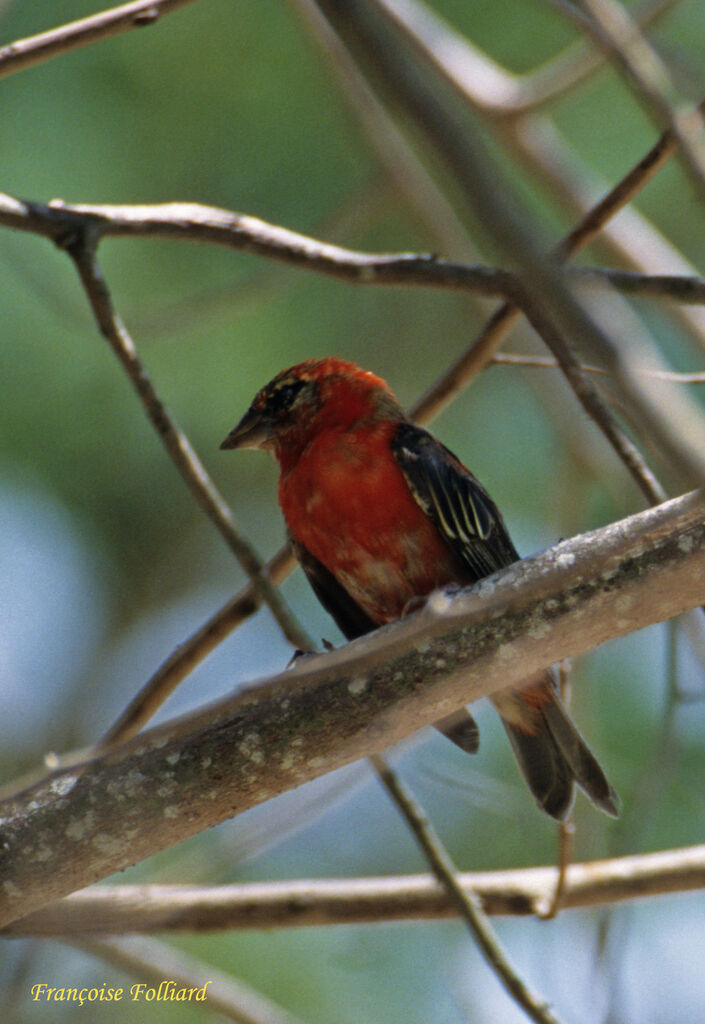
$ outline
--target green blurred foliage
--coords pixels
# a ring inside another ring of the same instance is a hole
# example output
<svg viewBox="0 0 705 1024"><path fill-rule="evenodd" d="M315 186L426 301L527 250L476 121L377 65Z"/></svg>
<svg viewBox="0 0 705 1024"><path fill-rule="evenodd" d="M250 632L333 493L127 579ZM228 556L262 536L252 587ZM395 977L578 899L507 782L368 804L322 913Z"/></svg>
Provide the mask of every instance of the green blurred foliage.
<svg viewBox="0 0 705 1024"><path fill-rule="evenodd" d="M234 209L354 248L439 251L439 240L387 179L329 65L290 6L274 0L202 0L141 31L130 32L2 80L4 190L23 198L93 203L151 203L188 200ZM36 763L45 748L87 744L101 732L159 662L242 583L242 574L170 463L111 352L98 334L68 258L40 239L1 232L0 472L8 487L36 488L36 502L61 507L95 567L105 623L85 662L55 679L49 658L40 680L67 698L48 728L27 721L24 741L7 737L1 765L7 778ZM472 340L483 316L458 294L356 287L223 249L146 239L105 241L99 253L113 295L160 394L189 437L263 558L275 550L285 535L275 500L276 467L260 453L220 453L217 445L248 405L255 391L282 367L310 356L337 353L376 370L410 405ZM554 370L491 368L441 416L434 428L492 490L524 554L638 509L641 500ZM415 1022L463 1020L462 1002L446 994L451 975L443 950L459 948L481 970L457 924L213 937L184 944L223 969L242 974L310 1021ZM484 715L482 760L472 763L434 738L404 761L459 865L477 869L552 860L556 831L536 813L519 782L498 726ZM207 879L421 870L421 862L393 809L367 793L328 830L325 821L244 867L227 854L232 832L201 837L136 869L136 877L183 880L184 857ZM654 629L580 665L576 690L577 713L624 795L639 778L659 726L664 693L662 632ZM652 144L656 132L616 75L603 71L555 106L556 125L593 171L612 183ZM517 72L529 71L575 39L572 27L547 6L526 0L436 0L432 5L498 62ZM697 841L703 812L704 758L692 735L675 767L667 802L643 824L629 850ZM703 215L680 168L672 162L637 203L692 260L703 259ZM0 7L0 35L4 43L97 11L94 0L9 0ZM228 645L214 677L202 683L211 696L285 663L272 660L272 627L264 614L245 646ZM687 65L695 96L704 83L700 62L705 30L699 4L687 3L663 23L663 39ZM577 856L602 855L615 848L607 824L580 802ZM315 635L340 638L298 576L283 591ZM643 307L674 366L692 366L692 348L671 321ZM550 230L570 223L553 196L514 169L523 191ZM33 963L60 984L64 961L47 950ZM30 1006L27 1021L74 1021L73 1013ZM152 1005L149 1021L196 1020L195 1014ZM520 328L507 348L536 346ZM160 623L158 639L143 640L144 623ZM189 692L191 707L203 696L196 685ZM522 924L533 937L548 926Z"/></svg>

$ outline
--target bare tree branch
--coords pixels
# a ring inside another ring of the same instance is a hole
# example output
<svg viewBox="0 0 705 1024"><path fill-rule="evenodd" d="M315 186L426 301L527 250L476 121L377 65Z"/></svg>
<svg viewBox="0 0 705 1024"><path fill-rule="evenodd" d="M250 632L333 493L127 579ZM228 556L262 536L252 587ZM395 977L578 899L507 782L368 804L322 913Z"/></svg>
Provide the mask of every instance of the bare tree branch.
<svg viewBox="0 0 705 1024"><path fill-rule="evenodd" d="M329 654L316 656L284 674L181 719L147 731L81 766L61 771L0 806L0 926L294 786L361 757L379 752L409 733L482 696L519 682L537 669L705 602L705 493L695 492L592 533L583 535L515 565L452 599L439 593L419 612Z"/></svg>
<svg viewBox="0 0 705 1024"><path fill-rule="evenodd" d="M251 216L193 203L171 203L148 206L107 206L72 205L56 202L45 205L0 194L0 225L48 237L61 247L67 248L77 235L87 234L94 244L102 237L139 237L170 238L221 245L356 283L384 285L416 285L471 291L487 297L504 297L515 292L515 276L505 270L448 261L427 254L405 253L378 254L351 250L323 242Z"/></svg>
<svg viewBox="0 0 705 1024"><path fill-rule="evenodd" d="M531 172L571 216L588 214L602 205L597 197L609 195L609 189L604 179L581 159L564 136L546 116L525 117L511 124L512 134L507 136L521 160L530 166ZM647 274L659 274L666 271L687 276L696 272L693 264L632 201L620 207L620 216L606 221L600 229L599 245L618 265ZM665 132L646 156L614 188L625 187L633 200L675 152L677 145L670 132ZM698 307L678 305L666 310L669 319L675 320L697 344L701 350L705 345L705 315ZM655 362L662 358L658 348L651 344L651 357Z"/></svg>
<svg viewBox="0 0 705 1024"><path fill-rule="evenodd" d="M543 255L545 248L538 242L541 232L519 200L514 189L468 119L462 118L449 99L444 84L431 80L409 60L409 48L388 23L378 0L363 4L355 0L315 0L352 49L353 47L393 102L415 120L462 189L468 204L510 263L521 275L525 301L529 297L536 308L540 304L542 325L551 327L551 339L544 337L561 364L586 411L603 431L609 422L612 439L619 433L594 386L578 372L579 362L574 358L567 359L568 348L564 339L571 338L592 359L605 362L613 372L618 397L641 424L648 424L650 436L674 470L693 483L705 478L705 459L692 443L692 424L669 413L643 383L632 378L631 361L620 347L614 345L577 300L558 283L555 265ZM638 454L634 449L625 462L641 487L644 479L637 471ZM691 403L690 420L700 418L700 412ZM628 441L618 448L622 457L629 449ZM560 339L560 347L553 346Z"/></svg>
<svg viewBox="0 0 705 1024"><path fill-rule="evenodd" d="M193 203L172 203L142 206L72 205L55 202L47 205L21 201L0 193L0 225L47 237L74 254L76 239L90 238L93 248L101 237L159 237L222 245L356 283L387 286L418 286L465 291L489 298L508 297L519 303L523 292L514 273L503 269L448 260L425 253L371 253L337 246L246 215ZM625 292L695 304L705 304L705 279L692 275L653 275L591 266L565 270L566 277L593 286L611 287ZM100 323L105 326L109 318L104 312ZM598 217L596 211L591 211L591 221ZM565 241L562 248L578 244Z"/></svg>
<svg viewBox="0 0 705 1024"><path fill-rule="evenodd" d="M461 884L457 870L434 829L408 789L380 755L373 755L371 761L380 780L401 812L409 828L449 899L468 926L486 962L510 996L536 1024L558 1024L558 1020L544 1001L528 987L508 958L483 910L478 895Z"/></svg>
<svg viewBox="0 0 705 1024"><path fill-rule="evenodd" d="M296 647L305 650L312 649L311 641L263 570L263 566L255 550L237 526L230 510L213 483L186 436L177 425L161 400L137 354L136 346L113 306L111 296L98 264L95 252L96 237L89 223L83 231L76 224L74 231L63 236L61 243L73 259L99 328L121 363L162 443L200 506L217 528L247 574L261 599L266 602L285 636Z"/></svg>
<svg viewBox="0 0 705 1024"><path fill-rule="evenodd" d="M593 48L586 45L585 40L580 40L559 53L544 64L521 76L517 76L518 89L511 109L511 113L526 113L555 100L561 99L573 88L603 66L604 56ZM680 0L653 0L640 6L635 13L635 19L642 29L650 26L672 10Z"/></svg>
<svg viewBox="0 0 705 1024"><path fill-rule="evenodd" d="M530 367L545 369L559 369L559 365L556 359L550 356L526 355L519 353L502 352L494 355L491 361L492 365L500 365ZM640 372L657 380L673 381L685 384L705 384L705 371L688 372L655 370L644 368ZM601 367L588 364L582 364L582 372L603 375L608 375L608 371Z"/></svg>
<svg viewBox="0 0 705 1024"><path fill-rule="evenodd" d="M661 124L665 123L679 144L684 163L701 197L705 199L705 123L699 108L683 102L673 84L667 67L622 5L614 0L578 0L590 16L584 24L606 51L614 57L631 81L637 95Z"/></svg>
<svg viewBox="0 0 705 1024"><path fill-rule="evenodd" d="M28 38L18 40L0 48L0 78L36 65L77 48L88 45L126 31L155 24L159 18L194 0L134 0L134 1L61 26Z"/></svg>
<svg viewBox="0 0 705 1024"><path fill-rule="evenodd" d="M1 933L9 938L29 936L58 938L134 933L199 932L356 924L370 922L427 920L454 917L458 913L444 889L431 874L361 878L289 880L218 886L158 885L101 885L77 892L10 925ZM578 909L705 889L705 845L568 865L560 909ZM462 887L477 894L486 915L543 916L552 901L557 874L554 867L534 867L509 870L457 873Z"/></svg>
<svg viewBox="0 0 705 1024"><path fill-rule="evenodd" d="M95 747L97 751L135 735L153 715L184 678L214 650L222 640L261 607L262 599L252 582L210 618L190 637L176 648L139 691ZM264 567L268 577L274 586L278 586L289 574L295 566L295 559L289 545L284 545Z"/></svg>

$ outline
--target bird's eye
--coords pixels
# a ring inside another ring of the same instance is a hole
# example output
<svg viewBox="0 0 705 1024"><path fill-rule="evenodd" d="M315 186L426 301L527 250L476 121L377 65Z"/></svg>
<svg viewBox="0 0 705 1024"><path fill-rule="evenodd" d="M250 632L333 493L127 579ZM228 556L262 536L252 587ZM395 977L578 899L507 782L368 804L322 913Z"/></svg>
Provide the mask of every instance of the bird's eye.
<svg viewBox="0 0 705 1024"><path fill-rule="evenodd" d="M271 396L270 401L274 411L280 413L286 412L292 408L305 385L305 382L301 380L293 380L282 384L275 390Z"/></svg>

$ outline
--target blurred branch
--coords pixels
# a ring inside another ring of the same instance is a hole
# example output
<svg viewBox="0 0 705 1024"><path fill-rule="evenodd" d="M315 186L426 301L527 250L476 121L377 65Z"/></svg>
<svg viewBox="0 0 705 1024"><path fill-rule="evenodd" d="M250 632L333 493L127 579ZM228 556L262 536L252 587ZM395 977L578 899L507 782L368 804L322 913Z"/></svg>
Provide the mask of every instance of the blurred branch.
<svg viewBox="0 0 705 1024"><path fill-rule="evenodd" d="M481 697L521 682L532 672L705 602L705 493L694 492L519 562L453 598L438 592L422 610L331 653L310 657L289 671L178 720L150 730L78 766L61 771L0 805L0 924L5 924L293 787L357 759L382 751L408 734Z"/></svg>
<svg viewBox="0 0 705 1024"><path fill-rule="evenodd" d="M473 106L496 119L515 117L549 101L560 97L605 63L605 55L581 41L568 46L562 53L535 69L524 74L515 74L500 65L454 28L436 11L421 0L377 0L377 4L406 36L424 59L431 59L441 73L452 78ZM653 0L637 12L637 22L647 27L668 11L676 0ZM572 12L579 27L585 29L587 18L574 8Z"/></svg>
<svg viewBox="0 0 705 1024"><path fill-rule="evenodd" d="M151 381L138 357L134 343L113 306L112 300L95 255L96 237L88 225L84 230L75 230L63 237L61 244L73 259L99 328L115 353L133 385L158 435L198 503L217 528L247 574L261 599L266 602L287 639L296 647L311 650L311 642L264 571L261 561L248 541L235 524L230 510L212 482L186 436L177 425L158 396Z"/></svg>
<svg viewBox="0 0 705 1024"><path fill-rule="evenodd" d="M573 88L604 66L604 54L580 40L530 72L516 77L519 88L512 107L512 113L526 113L553 100L561 99ZM643 28L649 27L675 7L681 0L653 0L640 6L634 13L635 20Z"/></svg>
<svg viewBox="0 0 705 1024"><path fill-rule="evenodd" d="M179 645L139 691L94 748L96 752L136 734L156 712L183 679L215 649L222 640L261 607L262 597L252 582L247 585L199 628L192 636ZM264 570L272 585L277 587L289 574L297 563L288 544L280 549L267 564ZM70 762L62 758L59 763L65 765Z"/></svg>
<svg viewBox="0 0 705 1024"><path fill-rule="evenodd" d="M414 0L376 0L377 5L385 10L406 41L420 56L427 66L433 68L463 102L479 111L492 106L492 102L482 92L483 76L475 66L477 51L468 40L457 32L435 12ZM677 149L678 139L668 130L638 163L582 218L580 222L557 247L556 254L562 260L585 246L647 183ZM511 118L509 132L504 121L492 122L497 133L508 138L521 149L529 145L531 132L520 127L534 122L535 118ZM502 69L497 69L501 74L513 78ZM581 15L581 23L587 20Z"/></svg>
<svg viewBox="0 0 705 1024"><path fill-rule="evenodd" d="M8 937L53 937L187 931L193 932L319 926L407 920L429 920L454 917L458 913L444 888L430 874L391 877L290 880L219 886L156 885L107 885L79 891L10 925L2 934ZM705 845L568 865L560 909L598 907L624 901L705 889ZM557 875L555 867L536 867L499 871L457 873L463 889L475 893L487 915L543 916L552 899Z"/></svg>
<svg viewBox="0 0 705 1024"><path fill-rule="evenodd" d="M157 987L166 981L173 982L175 988L201 989L204 993L202 1008L239 1024L300 1024L300 1020L249 986L211 965L157 940L131 937L124 939L77 941L66 940L68 944L147 981ZM189 1001L189 1007L197 1005L194 1001ZM169 998L167 989L165 1001Z"/></svg>
<svg viewBox="0 0 705 1024"><path fill-rule="evenodd" d="M468 253L471 243L466 230L459 220L452 206L406 138L403 132L376 97L356 63L313 0L289 0L326 57L326 69L334 79L343 83L341 93L361 126L367 142L373 150L379 165L396 190L408 203L447 252Z"/></svg>
<svg viewBox="0 0 705 1024"><path fill-rule="evenodd" d="M523 306L528 298L541 316L541 333L564 368L577 396L591 417L601 405L600 429L607 421L604 403L591 383L578 373L574 357L566 361L566 338L571 338L591 358L604 363L613 371L616 396L645 428L673 470L689 481L705 480L705 458L692 440L694 423L703 416L694 406L689 408L690 422L686 423L681 409L666 408L641 380L635 380L631 373L632 353L613 343L581 304L561 286L552 263L546 257L540 229L469 116L462 116L443 82L437 82L419 62L410 61L409 47L385 17L379 0L316 0L350 47L354 48L391 101L422 129L430 145L461 188L468 205L509 264L517 269L525 290ZM635 458L627 464L634 475ZM533 318L533 326L537 328L539 317ZM550 326L550 339L543 331ZM561 338L560 350L554 343Z"/></svg>
<svg viewBox="0 0 705 1024"><path fill-rule="evenodd" d="M556 359L549 356L527 355L516 353L502 352L494 355L491 360L492 365L502 365L554 369L559 369L559 365ZM657 380L672 381L684 384L705 384L705 371L689 372L655 370L644 368L637 372ZM582 364L582 370L586 373L605 375L610 374L605 368L587 364Z"/></svg>
<svg viewBox="0 0 705 1024"><path fill-rule="evenodd" d="M482 908L480 899L476 893L462 885L456 868L431 824L411 793L395 772L391 770L382 756L375 755L370 759L378 777L399 809L416 841L453 906L467 924L487 963L509 995L536 1024L558 1024L558 1019L551 1013L550 1009L525 983L507 957Z"/></svg>
<svg viewBox="0 0 705 1024"><path fill-rule="evenodd" d="M567 275L581 284L600 287L609 286L624 294L646 297L667 299L671 301L700 305L705 304L705 279L692 275L646 274L625 270L590 267L570 268Z"/></svg>
<svg viewBox="0 0 705 1024"><path fill-rule="evenodd" d="M606 51L614 57L633 84L636 94L653 114L658 122L667 126L679 144L684 163L701 198L705 198L705 123L698 107L683 102L673 84L668 68L640 30L636 22L616 0L579 0L580 5L590 14L584 26Z"/></svg>
<svg viewBox="0 0 705 1024"><path fill-rule="evenodd" d="M75 49L133 29L153 25L163 16L194 0L134 0L134 1L26 38L15 41L0 48L0 78L34 66Z"/></svg>
<svg viewBox="0 0 705 1024"><path fill-rule="evenodd" d="M615 188L625 187L627 203L621 203L617 209L619 217L612 216L599 225L599 246L613 260L618 260L622 266L644 273L672 272L686 277L695 273L694 267L677 247L631 202L675 153L677 144L668 131ZM579 157L573 147L545 116L532 116L512 122L511 132L505 134L518 156L572 217L577 214L582 216L593 208L597 197L607 194L607 186L602 178ZM665 312L681 326L696 342L699 348L705 347L705 316L700 308L679 305L666 308ZM651 358L655 361L661 356L657 345L650 344Z"/></svg>
<svg viewBox="0 0 705 1024"><path fill-rule="evenodd" d="M670 132L665 132L642 158L597 202L590 205L578 223L553 251L556 259L565 260L579 251L604 230L611 239L616 229L610 223L645 186L673 155L678 144ZM520 311L506 303L493 314L475 341L432 387L414 407L414 415L429 418L438 415L452 397L486 366L491 357L520 316ZM416 45L423 45L437 69L466 102L475 103L474 90L468 91L466 77L456 72L472 55L464 52L465 40L450 29L440 19L434 25L433 38L440 51L436 53L429 39L415 40ZM550 170L549 181L554 190L563 183L562 192L570 191L553 165L548 166L546 147L539 145L534 119L521 118L507 123L499 121L498 130L506 127L505 135L522 156L531 162L535 172L537 163L546 175ZM450 52L457 53L458 60L445 63L441 56ZM631 232L621 248L634 249ZM648 252L651 246L641 246Z"/></svg>

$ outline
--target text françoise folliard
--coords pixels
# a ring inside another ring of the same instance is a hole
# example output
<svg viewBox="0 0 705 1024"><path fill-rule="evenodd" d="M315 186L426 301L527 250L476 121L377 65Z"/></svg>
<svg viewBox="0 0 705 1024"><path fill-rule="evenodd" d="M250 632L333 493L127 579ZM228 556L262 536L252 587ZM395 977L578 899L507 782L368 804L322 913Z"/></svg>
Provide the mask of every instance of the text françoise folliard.
<svg viewBox="0 0 705 1024"><path fill-rule="evenodd" d="M79 988L73 987L54 987L42 982L32 985L31 992L33 1001L54 1002L68 1002L81 1005L99 1002L118 1002L124 1000L151 1002L204 1002L207 997L207 987L213 982L207 981L202 987L180 986L173 980L163 980L156 986L150 986L144 983L136 983L127 988L111 987L104 983L99 986Z"/></svg>

